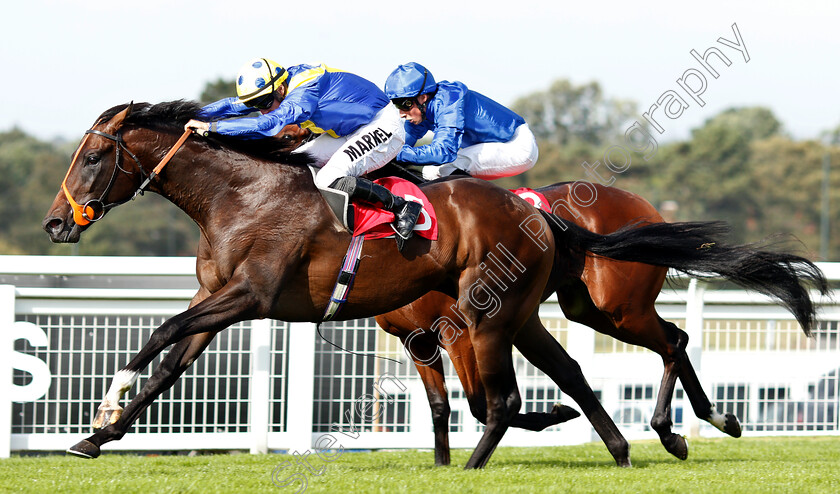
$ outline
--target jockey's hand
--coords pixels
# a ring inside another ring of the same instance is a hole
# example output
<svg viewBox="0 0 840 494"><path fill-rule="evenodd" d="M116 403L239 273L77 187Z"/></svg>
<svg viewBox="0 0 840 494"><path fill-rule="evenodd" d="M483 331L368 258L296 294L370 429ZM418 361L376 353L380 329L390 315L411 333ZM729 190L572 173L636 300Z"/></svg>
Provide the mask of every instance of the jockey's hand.
<svg viewBox="0 0 840 494"><path fill-rule="evenodd" d="M192 119L185 124L185 130L191 130L195 133L202 136L207 137L210 127L210 123Z"/></svg>

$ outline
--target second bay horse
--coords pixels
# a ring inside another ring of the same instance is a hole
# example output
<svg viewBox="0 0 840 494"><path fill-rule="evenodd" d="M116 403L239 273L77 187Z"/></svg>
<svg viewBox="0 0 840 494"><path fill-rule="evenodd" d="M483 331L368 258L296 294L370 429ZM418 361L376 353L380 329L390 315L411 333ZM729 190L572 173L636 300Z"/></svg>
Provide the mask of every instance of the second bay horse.
<svg viewBox="0 0 840 494"><path fill-rule="evenodd" d="M550 281L566 317L626 343L642 346L659 354L665 367L651 423L666 450L683 461L689 454L685 438L672 432L671 403L678 377L696 415L732 437L741 437L741 426L735 415L718 411L705 394L686 352L688 335L674 324L661 318L656 311L655 302L666 278L667 268L647 264L619 262L604 257L588 256L580 272L568 271L560 273ZM442 293L432 292L403 308L376 317L377 323L386 331L400 338L423 380L432 411L435 436L435 464L448 464L449 407L442 362L438 347L445 349L458 375L474 416L484 422L483 390L476 369L476 359L468 334L458 327L459 338L441 338L437 331L440 321L457 321L450 309L455 300ZM826 294L827 284L817 267L802 257L749 246L738 246L722 259L724 263L717 266L724 277L777 298L795 315L806 335L814 326L815 308L806 289L810 284ZM559 216L595 232L606 234L638 221L659 222L664 221L654 207L638 195L612 187L594 185L598 199L587 208L575 208L571 195L573 183L562 183L536 189L553 205L552 210ZM552 378L564 392L576 400L612 453L616 439L610 423L605 422L606 412L588 396L591 391L580 386L580 368L546 330L538 317L531 317L513 343L529 361ZM730 261L736 259L741 264L733 271Z"/></svg>

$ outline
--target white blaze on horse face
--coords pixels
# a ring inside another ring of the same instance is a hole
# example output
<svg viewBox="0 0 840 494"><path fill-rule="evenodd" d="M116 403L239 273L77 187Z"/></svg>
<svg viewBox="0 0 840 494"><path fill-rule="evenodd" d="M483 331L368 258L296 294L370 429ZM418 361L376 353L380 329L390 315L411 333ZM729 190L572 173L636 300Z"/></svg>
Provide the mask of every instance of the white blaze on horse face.
<svg viewBox="0 0 840 494"><path fill-rule="evenodd" d="M115 375L103 402L103 405L109 405L114 408L119 407L119 403L124 394L131 388L136 381L139 375L139 372L124 370L120 370Z"/></svg>

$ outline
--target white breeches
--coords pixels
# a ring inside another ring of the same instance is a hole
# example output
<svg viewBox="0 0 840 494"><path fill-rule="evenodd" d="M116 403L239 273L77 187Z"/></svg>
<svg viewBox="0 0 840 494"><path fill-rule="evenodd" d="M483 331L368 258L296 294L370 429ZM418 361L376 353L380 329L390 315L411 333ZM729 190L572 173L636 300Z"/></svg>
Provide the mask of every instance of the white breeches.
<svg viewBox="0 0 840 494"><path fill-rule="evenodd" d="M405 130L397 109L390 103L378 112L372 121L356 130L353 134L336 138L324 134L300 147L294 152L307 152L315 158L314 166L320 167L315 179L316 185L325 189L337 179L346 176L359 176L382 167L396 157L405 142Z"/></svg>
<svg viewBox="0 0 840 494"><path fill-rule="evenodd" d="M430 180L450 175L456 169L462 170L475 177L490 180L520 174L532 168L538 159L538 150L536 140L527 124L522 124L516 130L512 138L506 142L491 142L477 144L460 149L457 154L457 158L453 162L439 166L423 166L423 177Z"/></svg>

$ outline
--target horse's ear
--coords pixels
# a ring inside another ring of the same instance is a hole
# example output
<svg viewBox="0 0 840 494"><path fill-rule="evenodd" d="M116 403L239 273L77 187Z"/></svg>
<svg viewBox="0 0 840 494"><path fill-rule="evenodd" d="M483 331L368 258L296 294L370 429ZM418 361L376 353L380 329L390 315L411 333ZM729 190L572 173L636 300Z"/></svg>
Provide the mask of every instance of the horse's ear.
<svg viewBox="0 0 840 494"><path fill-rule="evenodd" d="M108 124L108 126L111 130L113 132L121 126L123 122L131 113L133 109L133 99L125 109L120 112L113 117Z"/></svg>

